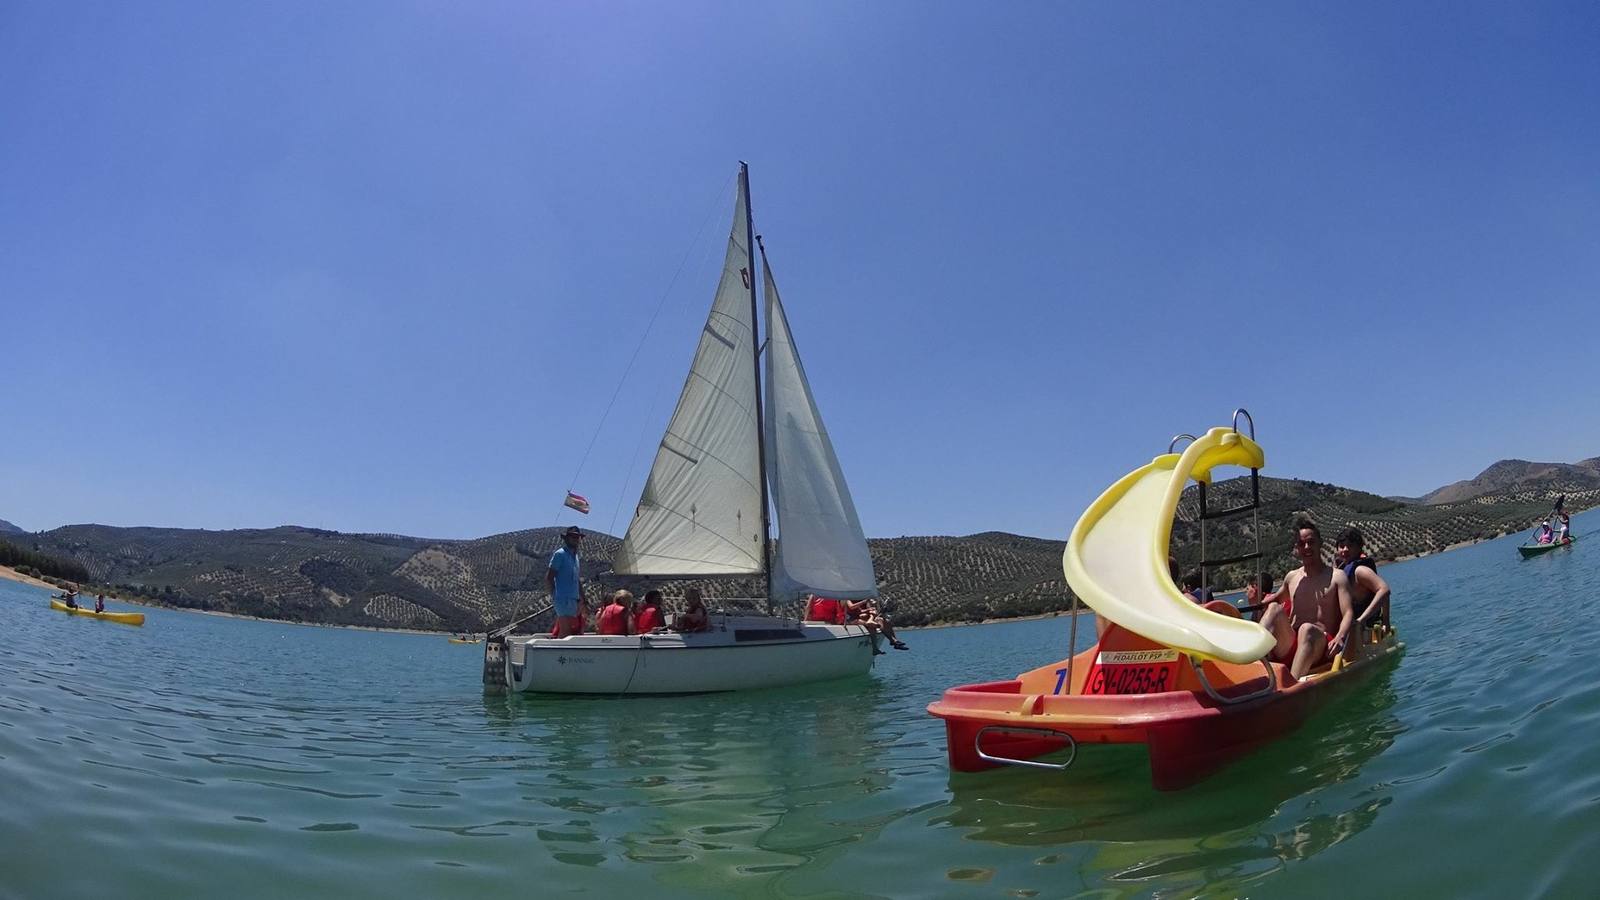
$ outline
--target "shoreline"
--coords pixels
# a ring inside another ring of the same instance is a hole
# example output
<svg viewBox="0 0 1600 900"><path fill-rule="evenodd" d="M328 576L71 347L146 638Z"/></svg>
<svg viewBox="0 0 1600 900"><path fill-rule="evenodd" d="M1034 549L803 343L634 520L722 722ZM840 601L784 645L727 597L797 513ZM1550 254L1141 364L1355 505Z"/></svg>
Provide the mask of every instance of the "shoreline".
<svg viewBox="0 0 1600 900"><path fill-rule="evenodd" d="M213 610L204 610L162 604L108 595L117 602L137 606L242 620L307 627L341 629L414 635L455 637L462 632L446 630L431 630L386 626L373 626L310 622L301 622ZM1010 617L992 617L970 621L947 621L896 629L906 632L976 626L1074 616L1074 612L1070 608L1049 612ZM1385 564L1401 563L1449 552L1510 535L1506 534L1457 542L1438 550L1381 560ZM21 573L8 566L0 566L0 578L50 590L61 590L55 585ZM1077 612L1093 614L1092 610L1080 605ZM483 632L469 632L474 636Z"/></svg>
<svg viewBox="0 0 1600 900"><path fill-rule="evenodd" d="M905 632L995 624L1017 621L1024 621L1073 616L1074 612L1070 608L1053 612L1012 617L987 618L973 621L955 622L939 622L930 624L897 628L898 632ZM1378 560L1381 565L1396 564L1439 555L1478 544L1510 536L1516 532L1456 542L1437 550ZM1244 587L1215 592L1219 598L1229 594L1242 594ZM1080 605L1076 614L1093 614L1093 610Z"/></svg>
<svg viewBox="0 0 1600 900"><path fill-rule="evenodd" d="M0 578L32 586L55 590L56 586L37 578L19 572L9 566L0 565Z"/></svg>
<svg viewBox="0 0 1600 900"><path fill-rule="evenodd" d="M331 623L301 622L213 610L196 609L150 602L142 599L124 598L112 592L107 592L108 599L126 605L242 620L294 626L354 630L428 636L455 637L463 632L444 630L438 631L386 626L368 626ZM0 565L0 578L52 591L61 591L58 586L16 571L8 566ZM80 590L80 596L92 596L101 592ZM469 632L474 636L483 632Z"/></svg>

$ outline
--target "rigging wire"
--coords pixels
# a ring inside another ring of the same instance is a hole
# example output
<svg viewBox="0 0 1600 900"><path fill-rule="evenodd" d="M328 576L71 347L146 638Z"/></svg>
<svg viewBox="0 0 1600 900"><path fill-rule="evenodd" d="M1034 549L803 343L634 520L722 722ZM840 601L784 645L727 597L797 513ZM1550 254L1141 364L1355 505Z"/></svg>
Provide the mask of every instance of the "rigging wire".
<svg viewBox="0 0 1600 900"><path fill-rule="evenodd" d="M657 379L654 393L640 421L640 426L637 440L617 502L613 506L613 515L607 529L608 533L615 534L617 520L628 496L632 477L645 442L651 432L652 422L661 405L661 397L672 383L665 379ZM699 263L707 264L720 248L724 253L726 249L708 245L701 248ZM697 235L696 244L700 243Z"/></svg>
<svg viewBox="0 0 1600 900"><path fill-rule="evenodd" d="M569 493L575 487L607 419L664 306L671 292L705 230L728 191L728 185L735 179L729 178L717 193L715 202L702 221L650 317L640 338L621 375L610 399L592 433L588 444L569 483ZM567 507L563 505L557 516L557 524L564 518Z"/></svg>

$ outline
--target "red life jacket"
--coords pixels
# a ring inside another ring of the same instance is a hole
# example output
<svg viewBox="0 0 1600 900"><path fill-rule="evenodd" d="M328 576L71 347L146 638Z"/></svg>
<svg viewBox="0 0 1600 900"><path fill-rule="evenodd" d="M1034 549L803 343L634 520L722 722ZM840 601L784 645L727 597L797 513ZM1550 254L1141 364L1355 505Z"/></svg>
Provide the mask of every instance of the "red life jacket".
<svg viewBox="0 0 1600 900"><path fill-rule="evenodd" d="M655 628L664 626L664 619L659 606L646 605L638 614L635 621L635 633L645 634Z"/></svg>
<svg viewBox="0 0 1600 900"><path fill-rule="evenodd" d="M814 597L811 602L806 617L807 621L822 622L832 624L842 624L842 613L839 602L835 599L820 597Z"/></svg>
<svg viewBox="0 0 1600 900"><path fill-rule="evenodd" d="M627 608L619 604L608 604L601 612L598 621L598 633L602 635L624 635L628 634L627 624L628 614Z"/></svg>

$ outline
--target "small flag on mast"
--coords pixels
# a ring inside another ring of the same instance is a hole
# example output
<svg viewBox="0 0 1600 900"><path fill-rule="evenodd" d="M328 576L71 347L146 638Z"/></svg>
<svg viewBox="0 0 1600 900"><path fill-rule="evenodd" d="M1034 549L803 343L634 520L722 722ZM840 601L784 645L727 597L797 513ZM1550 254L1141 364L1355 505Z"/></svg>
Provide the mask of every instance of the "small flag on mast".
<svg viewBox="0 0 1600 900"><path fill-rule="evenodd" d="M568 490L564 501L564 505L577 511L582 514L588 514L590 511L590 505L586 498Z"/></svg>

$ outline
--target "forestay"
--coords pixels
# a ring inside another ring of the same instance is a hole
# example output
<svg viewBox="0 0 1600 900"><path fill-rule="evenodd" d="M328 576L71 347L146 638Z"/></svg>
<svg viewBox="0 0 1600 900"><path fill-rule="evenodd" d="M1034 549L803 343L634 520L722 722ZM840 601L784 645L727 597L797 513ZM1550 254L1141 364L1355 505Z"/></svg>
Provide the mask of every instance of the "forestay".
<svg viewBox="0 0 1600 900"><path fill-rule="evenodd" d="M842 599L861 599L877 595L875 574L860 522L830 439L823 424L797 352L770 268L764 258L767 330L765 423L768 478L777 515L779 537L772 573L771 599L775 602L789 601L807 593Z"/></svg>
<svg viewBox="0 0 1600 900"><path fill-rule="evenodd" d="M658 450L639 503L613 566L618 574L662 576L681 575L750 574L763 572L762 520L755 366L755 326L750 298L751 254L747 236L746 183L741 177L722 275L680 399Z"/></svg>

